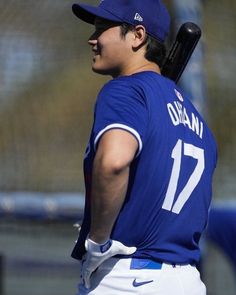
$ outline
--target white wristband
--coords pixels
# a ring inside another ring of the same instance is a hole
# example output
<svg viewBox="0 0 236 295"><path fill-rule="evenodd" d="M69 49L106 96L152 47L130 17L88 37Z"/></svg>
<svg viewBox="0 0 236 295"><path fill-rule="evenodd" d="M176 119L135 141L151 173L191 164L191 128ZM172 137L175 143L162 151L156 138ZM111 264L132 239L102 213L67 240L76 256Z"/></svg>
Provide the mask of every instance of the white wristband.
<svg viewBox="0 0 236 295"><path fill-rule="evenodd" d="M104 243L102 244L97 243L92 240L88 238L87 238L85 242L85 247L88 252L93 252L104 253L110 248L112 244L112 240L110 239Z"/></svg>

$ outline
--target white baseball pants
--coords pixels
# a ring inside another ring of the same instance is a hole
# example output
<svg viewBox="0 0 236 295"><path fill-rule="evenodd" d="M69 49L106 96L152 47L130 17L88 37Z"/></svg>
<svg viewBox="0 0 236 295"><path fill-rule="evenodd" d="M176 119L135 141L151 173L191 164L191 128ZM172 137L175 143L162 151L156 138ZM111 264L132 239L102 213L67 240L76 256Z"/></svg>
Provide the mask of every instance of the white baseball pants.
<svg viewBox="0 0 236 295"><path fill-rule="evenodd" d="M91 287L88 291L80 281L77 295L132 295L130 294L146 295L206 295L206 290L205 286L201 280L199 272L194 266L188 265L182 265L184 266L176 265L175 266L168 264L151 262L150 260L130 259L131 258L124 259L110 258L101 265L91 277Z"/></svg>

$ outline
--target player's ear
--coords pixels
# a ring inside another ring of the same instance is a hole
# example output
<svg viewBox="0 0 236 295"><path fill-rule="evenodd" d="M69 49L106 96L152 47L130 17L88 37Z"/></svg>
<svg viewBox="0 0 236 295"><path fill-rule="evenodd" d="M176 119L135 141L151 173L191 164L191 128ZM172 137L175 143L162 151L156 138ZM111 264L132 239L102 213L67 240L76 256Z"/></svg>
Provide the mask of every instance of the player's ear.
<svg viewBox="0 0 236 295"><path fill-rule="evenodd" d="M134 30L133 32L134 34L133 45L133 49L137 49L139 48L146 43L147 36L145 27L141 25L137 25Z"/></svg>

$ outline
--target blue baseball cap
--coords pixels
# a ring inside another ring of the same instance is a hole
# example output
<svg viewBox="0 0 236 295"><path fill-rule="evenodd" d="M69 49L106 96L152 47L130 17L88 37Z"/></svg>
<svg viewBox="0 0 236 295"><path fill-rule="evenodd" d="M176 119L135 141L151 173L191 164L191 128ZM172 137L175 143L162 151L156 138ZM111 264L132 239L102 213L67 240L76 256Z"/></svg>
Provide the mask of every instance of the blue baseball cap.
<svg viewBox="0 0 236 295"><path fill-rule="evenodd" d="M144 26L148 34L160 41L164 42L169 31L170 23L170 17L168 12L165 6L161 0L101 0L98 6L94 6L83 4L73 4L72 9L73 13L79 18L87 23L94 24L95 18L98 17L106 19L111 21L123 23L127 23L135 26L140 24Z"/></svg>

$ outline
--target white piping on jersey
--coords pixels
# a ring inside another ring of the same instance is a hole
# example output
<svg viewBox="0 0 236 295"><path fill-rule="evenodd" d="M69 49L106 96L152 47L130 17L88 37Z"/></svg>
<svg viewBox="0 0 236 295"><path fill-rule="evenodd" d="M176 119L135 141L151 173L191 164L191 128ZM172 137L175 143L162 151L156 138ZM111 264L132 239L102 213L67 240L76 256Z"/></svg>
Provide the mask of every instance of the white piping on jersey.
<svg viewBox="0 0 236 295"><path fill-rule="evenodd" d="M121 129L125 130L129 132L135 136L138 142L139 146L138 153L136 154L136 158L139 155L142 149L142 141L140 136L138 132L134 129L130 127L123 124L116 123L107 126L99 132L94 141L94 149L96 152L96 146L101 136L107 131L111 129Z"/></svg>

